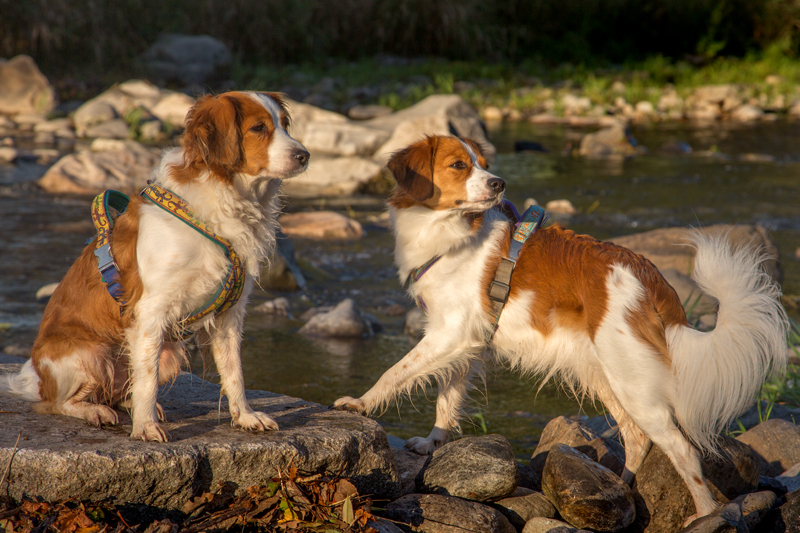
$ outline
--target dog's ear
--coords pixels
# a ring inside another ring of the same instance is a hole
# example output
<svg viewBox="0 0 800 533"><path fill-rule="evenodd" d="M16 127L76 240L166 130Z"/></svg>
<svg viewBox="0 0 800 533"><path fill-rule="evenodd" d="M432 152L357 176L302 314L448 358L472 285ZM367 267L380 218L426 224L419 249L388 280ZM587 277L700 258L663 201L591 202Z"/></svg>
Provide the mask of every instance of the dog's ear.
<svg viewBox="0 0 800 533"><path fill-rule="evenodd" d="M213 172L227 178L241 167L244 162L241 133L242 111L238 101L232 97L223 95L218 97L206 96L200 99L190 111L187 117L187 125L182 141L188 162L193 162L198 164L202 161Z"/></svg>
<svg viewBox="0 0 800 533"><path fill-rule="evenodd" d="M438 146L438 137L430 136L425 139L409 146L393 155L387 165L399 187L403 191L415 200L421 202L431 198L434 194L434 170L436 153Z"/></svg>

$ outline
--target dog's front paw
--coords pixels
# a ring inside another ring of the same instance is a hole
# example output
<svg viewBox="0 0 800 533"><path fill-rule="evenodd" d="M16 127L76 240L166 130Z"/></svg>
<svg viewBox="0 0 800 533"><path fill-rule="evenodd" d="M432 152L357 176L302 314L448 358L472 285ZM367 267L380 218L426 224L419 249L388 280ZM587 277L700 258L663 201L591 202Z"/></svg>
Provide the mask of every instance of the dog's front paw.
<svg viewBox="0 0 800 533"><path fill-rule="evenodd" d="M93 426L112 425L118 425L118 414L110 406L95 404L86 408L84 412L84 418L88 424Z"/></svg>
<svg viewBox="0 0 800 533"><path fill-rule="evenodd" d="M167 443L170 439L169 433L157 422L148 422L140 425L134 424L133 430L130 437L135 440L141 440L146 441Z"/></svg>
<svg viewBox="0 0 800 533"><path fill-rule="evenodd" d="M232 420L232 426L244 429L258 431L278 430L279 428L277 423L263 412L258 412L252 411L248 413L243 413Z"/></svg>
<svg viewBox="0 0 800 533"><path fill-rule="evenodd" d="M347 396L338 399L329 407L333 409L346 410L357 412L365 416L367 411L365 403L360 399Z"/></svg>
<svg viewBox="0 0 800 533"><path fill-rule="evenodd" d="M413 437L404 442L404 448L421 455L430 455L444 444L446 442L428 437L429 438L417 437Z"/></svg>

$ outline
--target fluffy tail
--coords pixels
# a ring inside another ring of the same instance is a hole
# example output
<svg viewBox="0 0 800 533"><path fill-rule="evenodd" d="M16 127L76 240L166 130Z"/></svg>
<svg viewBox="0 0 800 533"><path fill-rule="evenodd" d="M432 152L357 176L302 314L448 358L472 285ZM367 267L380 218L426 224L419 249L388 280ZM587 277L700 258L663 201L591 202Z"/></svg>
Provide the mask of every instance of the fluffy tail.
<svg viewBox="0 0 800 533"><path fill-rule="evenodd" d="M0 392L8 392L19 395L30 401L40 401L39 386L40 379L36 372L30 359L23 365L19 373L12 374L0 375Z"/></svg>
<svg viewBox="0 0 800 533"><path fill-rule="evenodd" d="M784 373L787 361L788 318L780 302L780 289L764 271L762 265L769 257L763 250L750 246L732 248L725 234L714 236L693 232L691 241L697 252L692 276L703 292L718 299L719 307L716 329L705 334L688 327L676 327L669 330L667 339L677 382L675 405L676 419L689 439L702 450L714 452L714 436L751 405L765 380Z"/></svg>

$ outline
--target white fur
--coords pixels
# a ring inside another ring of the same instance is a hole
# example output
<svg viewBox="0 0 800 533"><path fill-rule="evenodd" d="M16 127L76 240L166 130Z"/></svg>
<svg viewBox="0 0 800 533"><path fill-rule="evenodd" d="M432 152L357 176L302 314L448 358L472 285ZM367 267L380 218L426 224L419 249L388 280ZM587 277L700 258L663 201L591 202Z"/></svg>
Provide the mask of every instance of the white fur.
<svg viewBox="0 0 800 533"><path fill-rule="evenodd" d="M23 366L19 373L15 374L8 374L0 377L0 392L6 392L16 394L21 396L28 401L40 401L39 390L39 384L40 380L34 368L30 358Z"/></svg>

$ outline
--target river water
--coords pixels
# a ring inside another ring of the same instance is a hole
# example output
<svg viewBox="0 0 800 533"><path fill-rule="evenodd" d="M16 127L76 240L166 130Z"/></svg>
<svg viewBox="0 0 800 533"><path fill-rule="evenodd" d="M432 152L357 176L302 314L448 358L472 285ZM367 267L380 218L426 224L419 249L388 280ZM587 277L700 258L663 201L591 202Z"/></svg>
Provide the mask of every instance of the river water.
<svg viewBox="0 0 800 533"><path fill-rule="evenodd" d="M800 123L778 122L752 125L716 125L705 128L670 123L635 127L633 133L640 145L648 149L643 155L623 161L589 160L571 156L569 152L586 130L560 126L506 124L490 127L489 136L499 150L491 169L507 181L507 196L520 207L528 197L542 204L555 199L569 199L580 213L560 222L571 228L602 239L669 226L745 223L760 224L770 229L782 254L785 295L800 295L800 262L794 257L800 238ZM364 226L368 235L354 243L294 242L300 263L311 273L307 290L288 294L256 291L252 304L279 296L288 296L295 318L311 306L335 304L348 296L381 321L384 331L368 340L342 341L310 339L296 333L303 321L249 313L241 356L248 388L269 390L327 404L343 395L359 396L412 347L403 333L403 317L396 309L413 307L403 293L392 266L392 235L381 218L383 198L357 197L307 200L287 199L287 211L322 207L350 211ZM89 197L51 197L30 185L46 167L24 162L16 167L0 165L0 345L31 345L45 305L35 302L35 290L62 277L93 231L89 217ZM486 382L476 384L469 410L473 417L462 424L464 434L500 433L509 438L519 459L529 457L545 423L555 416L596 416L603 407L578 401L551 383L540 389L538 380L522 379L499 366L488 369ZM420 393L377 418L388 432L401 438L428 434L434 419L435 388ZM539 142L548 152L513 153L516 140ZM693 153L679 155L660 147L678 142L690 145ZM213 368L205 368L200 360L192 362L195 373L214 379Z"/></svg>

